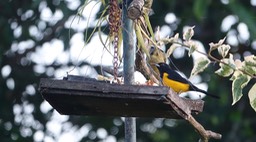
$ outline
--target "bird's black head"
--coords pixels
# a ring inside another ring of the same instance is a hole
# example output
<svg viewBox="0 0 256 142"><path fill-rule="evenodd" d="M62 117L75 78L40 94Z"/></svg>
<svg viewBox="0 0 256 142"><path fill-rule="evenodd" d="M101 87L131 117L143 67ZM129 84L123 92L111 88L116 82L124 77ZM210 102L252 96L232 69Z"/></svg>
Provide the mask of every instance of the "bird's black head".
<svg viewBox="0 0 256 142"><path fill-rule="evenodd" d="M157 63L156 66L158 69L160 73L161 78L164 72L168 72L169 69L170 71L170 66L168 64L164 63Z"/></svg>

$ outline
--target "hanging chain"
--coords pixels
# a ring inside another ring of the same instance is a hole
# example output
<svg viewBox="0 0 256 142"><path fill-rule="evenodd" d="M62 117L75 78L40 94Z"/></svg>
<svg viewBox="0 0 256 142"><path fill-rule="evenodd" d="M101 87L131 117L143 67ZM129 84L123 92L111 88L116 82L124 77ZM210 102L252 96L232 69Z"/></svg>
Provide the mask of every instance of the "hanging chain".
<svg viewBox="0 0 256 142"><path fill-rule="evenodd" d="M114 80L118 81L117 80L118 74L118 36L115 36L114 39L114 59L113 63L114 69Z"/></svg>
<svg viewBox="0 0 256 142"><path fill-rule="evenodd" d="M117 81L118 81L117 76L118 78L118 48L119 36L119 32L121 24L121 11L118 4L118 0L110 0L109 7L109 17L110 33L110 37L113 38L114 54L113 64L114 70L113 74L114 76L114 80Z"/></svg>

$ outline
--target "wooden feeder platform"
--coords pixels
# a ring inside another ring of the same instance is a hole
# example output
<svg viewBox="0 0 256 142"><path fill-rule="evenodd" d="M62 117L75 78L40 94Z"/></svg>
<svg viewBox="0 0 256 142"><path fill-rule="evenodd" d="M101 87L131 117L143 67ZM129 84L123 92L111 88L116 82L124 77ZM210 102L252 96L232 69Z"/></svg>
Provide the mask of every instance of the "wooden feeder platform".
<svg viewBox="0 0 256 142"><path fill-rule="evenodd" d="M39 89L41 94L45 100L49 102L55 110L56 109L60 114L67 115L79 115L102 116L111 116L134 117L144 117L165 118L182 119L174 110L169 103L163 96L168 93L169 89L168 87L160 86L127 85L114 84L104 81L99 81L92 79L79 76L74 76L70 75L61 80L42 78L40 81ZM200 100L193 100L182 98L184 102L188 105L192 113L196 114L203 111L204 101Z"/></svg>

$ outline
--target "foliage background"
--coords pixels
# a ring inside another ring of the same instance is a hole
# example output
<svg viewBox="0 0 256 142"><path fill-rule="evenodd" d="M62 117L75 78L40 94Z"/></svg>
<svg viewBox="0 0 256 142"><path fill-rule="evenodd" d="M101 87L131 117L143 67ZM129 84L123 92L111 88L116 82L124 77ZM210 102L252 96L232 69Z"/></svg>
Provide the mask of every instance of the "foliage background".
<svg viewBox="0 0 256 142"><path fill-rule="evenodd" d="M40 77L55 77L59 70L74 65L74 61L68 57L67 63L57 60L47 63L41 63L35 60L34 53L41 49L43 45L54 40L58 39L62 41L64 46L63 50L69 52L70 42L70 38L78 32L84 32L85 28L79 29L70 28L67 24L68 20L77 13L78 7L82 5L84 1L58 0L11 0L0 2L0 52L1 56L0 61L1 72L0 81L0 139L2 142L13 141L61 141L66 138L62 134L71 134L76 136L77 140L73 141L90 141L113 140L122 141L124 138L123 118L79 116L61 116L52 109L46 110L44 109L47 105L37 90ZM207 51L209 42L216 42L227 35L227 41L232 47L231 52L236 53L234 57L243 59L244 56L256 53L256 29L255 25L256 21L256 1L228 0L220 0L216 1L210 0L162 0L160 1L154 1L153 6L154 14L150 18L153 27L159 26L166 26L172 29L171 37L174 33L182 33L184 26L191 26L195 25L195 34L194 38L202 42ZM217 69L217 65L212 64L202 76L203 81L209 81L209 87L208 91L221 96L221 100L214 100L210 98L204 98L206 102L204 112L196 117L205 127L222 134L224 142L251 142L256 141L256 121L255 113L250 106L246 94L236 105L231 106L232 101L231 94L231 82L227 79L218 77L213 71ZM198 141L198 136L191 127L186 122L168 119L148 118L137 118L137 135L138 141L156 142L175 141ZM173 61L179 69L188 75L192 67L192 60L186 56L182 58L173 58ZM57 12L63 12L62 16L47 21L43 16L44 11L41 10L47 6L53 14ZM178 19L171 23L167 23L165 19L168 13L174 13ZM222 28L224 19L232 23L226 30ZM85 62L78 64L77 68L81 67L90 63ZM227 16L233 16L235 22L227 18ZM91 32L94 28L89 26L88 31ZM71 7L74 2L77 7ZM251 87L253 83L251 81L248 86ZM98 65L94 65L95 68L98 69Z"/></svg>

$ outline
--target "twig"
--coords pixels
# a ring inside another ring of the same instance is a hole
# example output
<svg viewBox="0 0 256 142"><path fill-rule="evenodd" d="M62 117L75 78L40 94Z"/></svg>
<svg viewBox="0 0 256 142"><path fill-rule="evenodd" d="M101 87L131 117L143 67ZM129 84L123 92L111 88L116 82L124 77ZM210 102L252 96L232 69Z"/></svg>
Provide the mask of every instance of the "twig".
<svg viewBox="0 0 256 142"><path fill-rule="evenodd" d="M170 89L166 97L166 98L170 103L170 104L175 111L183 118L189 122L196 130L200 135L201 137L200 142L208 142L210 138L217 139L221 139L222 135L218 133L214 132L210 130L205 130L203 126L198 122L195 119L191 114L191 110L187 104L185 103L184 102L175 92Z"/></svg>
<svg viewBox="0 0 256 142"><path fill-rule="evenodd" d="M200 51L196 49L195 51L211 59L212 60L225 65L233 69L234 70L240 71L245 74L251 77L256 79L256 76L251 74L244 70L238 68L234 68L227 63L222 61L219 59L218 59L211 55L211 51L208 52L208 54ZM189 48L190 47L182 43L178 42L173 42L171 43L176 44Z"/></svg>
<svg viewBox="0 0 256 142"><path fill-rule="evenodd" d="M205 130L205 129L200 123L196 121L194 117L191 115L189 115L187 120L196 130L201 136L201 137L200 141L203 142L208 142L210 138L219 139L221 139L222 135L218 133L214 132L210 130Z"/></svg>
<svg viewBox="0 0 256 142"><path fill-rule="evenodd" d="M136 55L135 63L136 67L136 71L137 70L143 74L146 78L152 80L154 83L159 84L159 81L158 80L151 71L147 64L146 60L142 58L144 57L143 56L141 52L137 52Z"/></svg>

